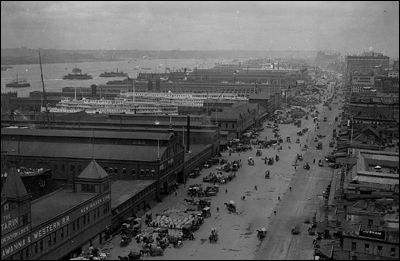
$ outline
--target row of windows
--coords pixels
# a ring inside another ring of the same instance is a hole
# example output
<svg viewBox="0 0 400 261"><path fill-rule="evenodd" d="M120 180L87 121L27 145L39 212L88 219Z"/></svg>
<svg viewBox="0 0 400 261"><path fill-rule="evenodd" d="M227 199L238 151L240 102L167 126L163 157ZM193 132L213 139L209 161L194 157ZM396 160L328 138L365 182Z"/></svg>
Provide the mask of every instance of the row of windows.
<svg viewBox="0 0 400 261"><path fill-rule="evenodd" d="M142 176L155 176L155 170L153 169L141 169L139 173L141 177ZM119 170L116 166L115 168L110 167L104 167L104 170L110 174L118 174L119 172ZM135 174L136 176L136 170L132 168L130 171L130 175L134 176ZM127 175L127 170L126 168L122 168L121 172L123 175Z"/></svg>
<svg viewBox="0 0 400 261"><path fill-rule="evenodd" d="M9 258L9 260L23 260L28 259L50 248L54 245L63 241L67 237L75 232L78 232L81 226L83 227L90 224L91 221L94 221L100 217L100 211L104 214L108 213L110 210L110 201L91 211L85 215L75 220L69 224L61 228L47 236L34 243L23 249L16 254Z"/></svg>
<svg viewBox="0 0 400 261"><path fill-rule="evenodd" d="M370 248L370 244L365 243L364 246L364 252L369 253L373 250ZM382 255L383 247L383 246L378 245L377 248L377 252L376 252L378 255ZM357 251L357 242L352 242L351 246L351 250L353 251ZM396 248L390 248L390 255L391 257L395 257L396 253Z"/></svg>

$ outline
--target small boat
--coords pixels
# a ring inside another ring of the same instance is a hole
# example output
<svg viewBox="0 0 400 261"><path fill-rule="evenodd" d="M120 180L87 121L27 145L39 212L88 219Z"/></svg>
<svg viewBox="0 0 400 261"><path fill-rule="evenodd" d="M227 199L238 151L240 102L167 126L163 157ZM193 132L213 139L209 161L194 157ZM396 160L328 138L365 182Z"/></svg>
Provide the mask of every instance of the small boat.
<svg viewBox="0 0 400 261"><path fill-rule="evenodd" d="M23 88L32 86L28 83L26 79L22 78L19 78L18 80L18 75L16 75L16 79L11 82L6 84L6 87L15 88Z"/></svg>
<svg viewBox="0 0 400 261"><path fill-rule="evenodd" d="M7 70L14 68L10 66L1 66L1 71L9 71Z"/></svg>

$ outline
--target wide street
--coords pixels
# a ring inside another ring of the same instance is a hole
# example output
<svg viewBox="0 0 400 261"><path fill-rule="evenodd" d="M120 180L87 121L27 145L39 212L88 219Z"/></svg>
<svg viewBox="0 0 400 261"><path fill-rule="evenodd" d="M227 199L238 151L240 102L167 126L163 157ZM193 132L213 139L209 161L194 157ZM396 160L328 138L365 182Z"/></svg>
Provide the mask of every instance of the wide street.
<svg viewBox="0 0 400 261"><path fill-rule="evenodd" d="M337 113L337 105L333 105L332 110L323 109L321 104L316 106L320 113L320 119L327 116L328 122L320 122L320 129L316 129L311 117L306 121L303 117L301 129L291 124L281 124L279 133L284 140L282 144L283 150L279 152L275 149L262 149L262 157L256 157L256 149L240 154L235 153L229 156L228 152L222 153L222 157L230 161L241 158L242 166L237 173L237 177L221 187L217 196L212 198L212 216L207 218L199 230L194 233L195 241L186 240L180 248L167 247L163 256L151 257L144 256L145 259L163 260L168 259L192 259L196 260L211 259L311 259L314 248L312 243L313 237L308 235L307 228L304 219L311 216L314 211L318 212L323 203L321 195L331 180L333 169L328 167L326 162L324 167L317 167L318 159L324 159L331 149L328 145L332 134L332 129L338 124L333 120ZM203 169L199 178L187 180L186 189L181 183L177 196L173 194L164 199L162 203L157 204L151 211L154 215L171 206L184 203L189 185L202 182L202 178L210 173L216 171L214 165L212 169ZM105 247L110 251L112 260L119 256L126 256L130 250L140 251L141 245L133 241L126 247L119 247L120 235L113 238ZM223 204L231 199L236 202L239 214L230 214ZM219 231L219 239L217 243L210 243L208 239L212 227L216 227ZM277 153L280 157L280 161L267 166L261 158L268 157L274 157ZM323 150L317 150L314 138L317 134L323 134L327 137L320 139L323 143ZM261 242L257 239L257 230L264 227L268 230L266 238ZM273 137L272 129L266 128L260 134L259 139L263 139L267 135L269 139ZM291 235L291 229L292 225L300 225L300 235ZM294 164L297 153L303 154L304 162L299 161L296 171ZM296 132L306 127L310 129L304 136L296 136ZM255 158L255 165L250 167L247 163L248 156ZM311 169L307 171L301 168L306 161L310 163ZM270 179L265 179L264 174L267 169L272 173ZM306 152L300 149L307 143L309 148ZM287 135L291 137L292 143L285 142ZM323 215L317 214L317 221L322 221ZM294 142L300 137L300 145ZM241 200L242 196L246 196L245 200ZM312 163L316 158L316 164Z"/></svg>

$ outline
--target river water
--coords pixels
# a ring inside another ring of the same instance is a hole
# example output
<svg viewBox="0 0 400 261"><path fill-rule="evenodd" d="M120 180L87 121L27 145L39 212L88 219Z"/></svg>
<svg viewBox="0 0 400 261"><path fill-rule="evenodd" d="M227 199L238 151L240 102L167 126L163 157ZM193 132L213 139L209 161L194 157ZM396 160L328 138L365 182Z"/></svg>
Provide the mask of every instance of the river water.
<svg viewBox="0 0 400 261"><path fill-rule="evenodd" d="M206 68L211 68L218 62L228 63L233 59L172 59L134 60L133 59L120 61L87 62L77 63L68 63L42 64L45 90L50 92L59 91L64 87L89 87L93 84L105 84L108 80L124 79L120 77L109 78L99 77L100 73L107 71L122 71L128 74L132 78L136 78L139 72L164 72L167 67L172 71L184 68L192 69L199 65ZM1 92L18 92L18 97L29 97L29 93L33 91L42 91L42 87L39 64L31 64L27 65L10 65L14 68L1 72ZM75 66L81 69L83 74L86 73L93 76L93 79L87 80L64 80L61 78L71 72ZM23 88L6 88L5 84L15 79L18 73L18 78L25 78L31 85L31 87ZM151 70L135 70L135 68L151 68Z"/></svg>

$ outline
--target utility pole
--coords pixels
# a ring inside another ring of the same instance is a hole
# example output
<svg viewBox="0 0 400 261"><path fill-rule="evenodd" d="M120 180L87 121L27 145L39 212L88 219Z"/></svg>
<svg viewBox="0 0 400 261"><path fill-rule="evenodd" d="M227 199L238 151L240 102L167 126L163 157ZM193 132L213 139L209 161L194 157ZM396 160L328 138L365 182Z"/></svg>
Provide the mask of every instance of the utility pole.
<svg viewBox="0 0 400 261"><path fill-rule="evenodd" d="M39 51L39 58L41 74L41 78L43 90L43 97L45 105L46 114L47 122L47 126L49 130L50 128L49 116L48 113L49 113L47 105L47 100L45 90L44 82L43 78L42 65L41 61L40 50Z"/></svg>

